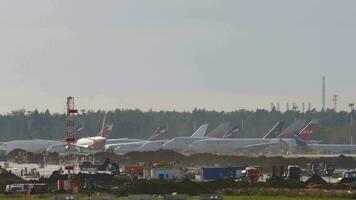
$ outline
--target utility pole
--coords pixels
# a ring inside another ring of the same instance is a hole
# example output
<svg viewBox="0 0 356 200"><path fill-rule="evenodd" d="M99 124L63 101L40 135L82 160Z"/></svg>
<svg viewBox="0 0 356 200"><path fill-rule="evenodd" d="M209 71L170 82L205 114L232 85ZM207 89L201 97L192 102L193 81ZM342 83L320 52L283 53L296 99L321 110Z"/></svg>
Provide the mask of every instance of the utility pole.
<svg viewBox="0 0 356 200"><path fill-rule="evenodd" d="M350 103L349 105L350 109L350 135L351 145L353 145L353 115L354 107L354 103Z"/></svg>
<svg viewBox="0 0 356 200"><path fill-rule="evenodd" d="M322 111L325 111L325 89L326 91L325 86L326 79L324 75L322 78Z"/></svg>
<svg viewBox="0 0 356 200"><path fill-rule="evenodd" d="M334 94L333 97L334 111L337 112L337 101L338 95Z"/></svg>

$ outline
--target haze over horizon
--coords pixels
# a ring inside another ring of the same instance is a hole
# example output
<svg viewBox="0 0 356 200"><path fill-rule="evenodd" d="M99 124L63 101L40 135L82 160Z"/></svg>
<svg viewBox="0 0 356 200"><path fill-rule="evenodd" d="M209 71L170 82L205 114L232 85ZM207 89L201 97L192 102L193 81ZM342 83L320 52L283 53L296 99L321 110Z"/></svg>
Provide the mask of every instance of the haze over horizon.
<svg viewBox="0 0 356 200"><path fill-rule="evenodd" d="M65 97L70 95L75 96L79 108L89 110L111 110L117 108L134 108L160 110L191 110L197 107L212 110L225 110L270 108L270 102L279 103L284 111L286 102L295 103L300 106L302 102L310 103L320 111L321 105L321 76L327 76L327 107L332 108L332 94L339 94L338 109L349 110L347 103L356 102L356 96L353 92L355 84L356 60L354 54L356 47L356 1L317 0L313 1L302 0L296 1L271 0L267 1L219 0L158 0L144 1L134 0L108 1L79 0L75 1L63 0L50 1L42 0L5 0L0 2L0 20L1 24L0 41L0 66L2 77L0 81L0 114L20 109L32 110L37 108L41 110L49 109L54 112L62 112L65 107Z"/></svg>

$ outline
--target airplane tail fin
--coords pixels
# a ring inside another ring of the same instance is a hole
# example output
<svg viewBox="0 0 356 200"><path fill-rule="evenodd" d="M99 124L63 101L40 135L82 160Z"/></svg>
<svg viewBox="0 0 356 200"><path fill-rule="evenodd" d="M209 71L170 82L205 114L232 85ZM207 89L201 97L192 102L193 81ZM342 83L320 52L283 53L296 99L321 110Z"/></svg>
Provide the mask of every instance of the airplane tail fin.
<svg viewBox="0 0 356 200"><path fill-rule="evenodd" d="M307 142L301 138L296 134L297 135L294 135L295 140L297 145L297 147L301 148L303 150L308 150L309 148Z"/></svg>
<svg viewBox="0 0 356 200"><path fill-rule="evenodd" d="M284 121L281 121L279 122L274 126L273 127L263 138L263 139L276 138L277 136L281 134L283 126L284 126Z"/></svg>
<svg viewBox="0 0 356 200"><path fill-rule="evenodd" d="M107 124L107 126L106 124L101 132L101 136L107 139L110 138L111 134L112 134L113 124Z"/></svg>
<svg viewBox="0 0 356 200"><path fill-rule="evenodd" d="M200 137L204 137L204 136L206 133L208 126L208 124L206 123L202 125L192 134L191 138L192 137L193 138Z"/></svg>
<svg viewBox="0 0 356 200"><path fill-rule="evenodd" d="M167 129L163 127L160 127L146 140L150 141L161 140L168 139L167 135L168 133Z"/></svg>
<svg viewBox="0 0 356 200"><path fill-rule="evenodd" d="M229 130L223 137L224 138L235 138L236 134L239 133L240 129L240 127L238 126L231 126Z"/></svg>
<svg viewBox="0 0 356 200"><path fill-rule="evenodd" d="M222 123L206 135L208 137L221 138L225 135L228 130L230 126L230 123L226 122Z"/></svg>
<svg viewBox="0 0 356 200"><path fill-rule="evenodd" d="M318 121L317 119L313 119L313 121L312 119L306 127L305 125L305 128L301 131L300 132L297 136L304 140L310 140L318 127Z"/></svg>
<svg viewBox="0 0 356 200"><path fill-rule="evenodd" d="M304 128L306 121L305 119L299 119L294 122L288 127L280 134L276 137L279 138L293 138L296 133L298 133Z"/></svg>
<svg viewBox="0 0 356 200"><path fill-rule="evenodd" d="M82 130L84 129L85 125L84 121L82 119L82 124L73 131L72 135L77 139L78 139Z"/></svg>
<svg viewBox="0 0 356 200"><path fill-rule="evenodd" d="M106 113L104 116L101 130L98 135L99 136L103 137L107 139L111 136L113 125L114 124L106 124Z"/></svg>

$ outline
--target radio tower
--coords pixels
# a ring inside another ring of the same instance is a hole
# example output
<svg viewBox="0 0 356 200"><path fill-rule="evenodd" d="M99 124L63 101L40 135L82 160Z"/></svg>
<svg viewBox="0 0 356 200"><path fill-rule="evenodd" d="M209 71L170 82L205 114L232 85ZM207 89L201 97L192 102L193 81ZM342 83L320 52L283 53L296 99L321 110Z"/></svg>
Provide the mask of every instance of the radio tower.
<svg viewBox="0 0 356 200"><path fill-rule="evenodd" d="M67 97L67 102L66 107L67 105L66 122L66 141L67 145L66 149L67 159L67 164L65 167L66 171L67 169L68 176L68 180L70 184L70 193L73 193L74 183L74 167L73 150L73 145L75 142L75 138L73 134L74 133L75 125L75 116L77 115L78 111L75 107L74 101L74 97Z"/></svg>

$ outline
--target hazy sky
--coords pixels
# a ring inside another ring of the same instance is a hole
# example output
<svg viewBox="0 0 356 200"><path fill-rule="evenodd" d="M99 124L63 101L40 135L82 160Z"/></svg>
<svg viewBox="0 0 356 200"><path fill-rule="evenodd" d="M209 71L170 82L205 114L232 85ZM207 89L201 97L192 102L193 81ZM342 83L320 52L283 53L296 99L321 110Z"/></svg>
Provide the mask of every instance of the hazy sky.
<svg viewBox="0 0 356 200"><path fill-rule="evenodd" d="M356 86L356 1L352 0L267 0L124 0L120 1L98 0L93 1L87 0L31 0L1 0L0 5L0 64L1 68L0 89L0 112L5 113L15 109L48 109L61 113L64 109L66 95L75 95L80 108L89 109L139 108L143 109L190 110L195 107L222 110L269 108L271 102L280 102L283 110L286 102L294 102L298 104L311 102L315 107L320 108L321 102L321 78L324 74L327 78L327 105L332 107L332 94L339 94L339 107L346 109L349 102L356 102L355 84Z"/></svg>

